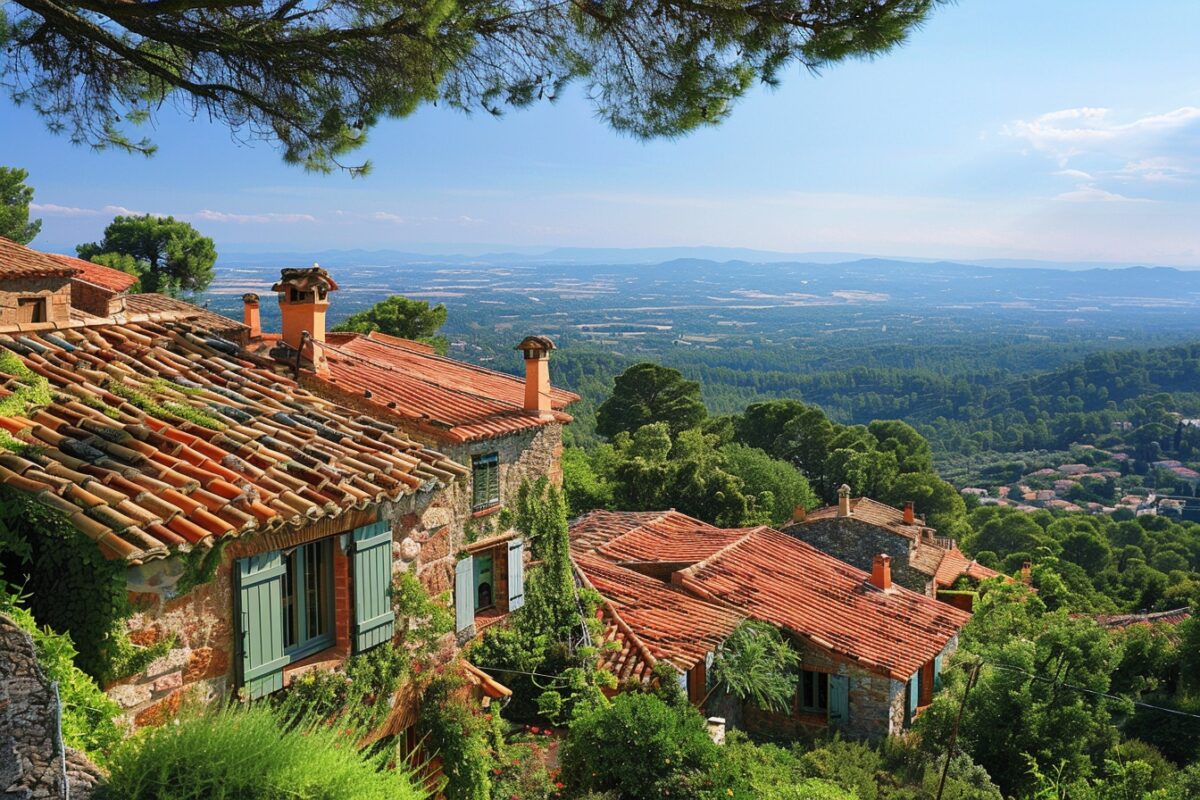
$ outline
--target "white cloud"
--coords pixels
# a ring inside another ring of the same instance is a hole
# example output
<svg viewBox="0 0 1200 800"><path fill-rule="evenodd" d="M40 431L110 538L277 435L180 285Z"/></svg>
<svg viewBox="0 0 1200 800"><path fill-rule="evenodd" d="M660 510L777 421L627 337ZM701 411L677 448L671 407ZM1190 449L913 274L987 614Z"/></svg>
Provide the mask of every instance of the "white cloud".
<svg viewBox="0 0 1200 800"><path fill-rule="evenodd" d="M1154 202L1146 199L1130 197L1102 189L1094 185L1088 184L1079 186L1074 190L1060 194L1055 198L1058 200L1072 202L1120 202L1141 203Z"/></svg>
<svg viewBox="0 0 1200 800"><path fill-rule="evenodd" d="M1031 121L1017 120L1004 127L1001 132L1009 136L1026 140L1037 149L1048 151L1061 158L1067 158L1097 144L1154 135L1178 130L1200 120L1200 107L1185 106L1163 113L1144 116L1125 123L1113 121L1109 109L1085 107L1046 113Z"/></svg>
<svg viewBox="0 0 1200 800"><path fill-rule="evenodd" d="M405 217L389 212L377 211L370 214L369 216L370 220L389 222L397 224L404 224L409 221Z"/></svg>
<svg viewBox="0 0 1200 800"><path fill-rule="evenodd" d="M31 212L53 216L79 217L80 216L94 216L100 214L99 210L66 206L49 203L45 204L31 203L30 208Z"/></svg>
<svg viewBox="0 0 1200 800"><path fill-rule="evenodd" d="M193 215L196 219L211 222L245 224L249 223L262 224L280 223L284 224L305 223L314 223L318 220L310 214L269 212L252 214L240 214L204 209Z"/></svg>
<svg viewBox="0 0 1200 800"><path fill-rule="evenodd" d="M1088 181L1094 180L1094 177L1090 174L1084 171L1076 169L1062 169L1051 173L1056 176L1067 177Z"/></svg>

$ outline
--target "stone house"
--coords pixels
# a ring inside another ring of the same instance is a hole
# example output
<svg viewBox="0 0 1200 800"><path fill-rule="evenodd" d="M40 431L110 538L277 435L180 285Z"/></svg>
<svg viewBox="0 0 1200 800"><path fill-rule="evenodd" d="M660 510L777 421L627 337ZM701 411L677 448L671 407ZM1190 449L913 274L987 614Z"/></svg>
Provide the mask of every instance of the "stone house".
<svg viewBox="0 0 1200 800"><path fill-rule="evenodd" d="M801 673L791 710L773 714L749 705L737 710L748 729L787 735L830 727L855 737L876 738L902 731L929 701L939 685L943 661L956 650L958 634L969 614L892 583L889 557L881 553L868 574L772 528L720 529L676 512L593 512L571 522L571 543L576 566L604 598L605 640L617 643L605 651L606 666L620 677L646 680L656 659L675 665L688 696L697 704L707 697L712 684L705 671L722 642L744 618L775 625L801 656Z"/></svg>
<svg viewBox="0 0 1200 800"><path fill-rule="evenodd" d="M911 590L934 598L964 576L975 582L996 577L998 573L966 557L952 539L938 536L937 531L915 515L912 502L906 503L903 510L863 497L851 498L849 486L839 489L839 504L804 514L802 510L782 531L862 570L870 570L877 555L881 553L890 556L893 581Z"/></svg>
<svg viewBox="0 0 1200 800"><path fill-rule="evenodd" d="M523 565L526 558L522 543L502 520L502 510L513 505L522 482L545 476L560 486L563 426L572 418L562 410L579 396L551 386L548 361L555 344L547 337L528 337L518 345L525 367L525 379L440 356L425 343L374 332L367 334L326 331L326 315L338 286L333 277L320 267L284 270L273 291L277 292L282 321L279 335L261 331L259 296L250 294L243 297L249 348L268 355L295 373L300 384L317 394L396 426L413 440L438 450L467 471L466 479L441 488L431 510L405 520L412 534L397 543L397 557L414 561L421 580L434 594L453 589L460 638L469 638L523 602Z"/></svg>
<svg viewBox="0 0 1200 800"><path fill-rule="evenodd" d="M251 326L161 295L129 295L120 313L104 317L71 306L71 281L85 270L13 243L0 242L0 309L24 309L21 298L47 299L45 320L16 321L0 312L0 350L21 360L21 374L0 376L6 398L49 397L0 417L0 483L62 513L108 559L124 563L125 584L136 611L126 622L130 640L138 646L165 645L165 653L143 670L105 687L136 725L153 724L170 715L188 694L206 700L238 693L254 698L280 689L308 670L338 667L349 655L392 642L395 626L390 591L394 575L419 568L426 580L467 546L463 506L476 468L429 447L370 402L338 403L336 383L314 379L311 358L300 365L264 351ZM505 604L523 596L523 553L520 541L502 533L471 545L479 554L504 552L508 560L492 567L504 577L490 589ZM554 473L556 450L550 443L526 466L514 455L509 478ZM570 419L556 414L551 422L512 427L540 429ZM504 416L543 417L519 408ZM281 302L296 299L284 285Z"/></svg>

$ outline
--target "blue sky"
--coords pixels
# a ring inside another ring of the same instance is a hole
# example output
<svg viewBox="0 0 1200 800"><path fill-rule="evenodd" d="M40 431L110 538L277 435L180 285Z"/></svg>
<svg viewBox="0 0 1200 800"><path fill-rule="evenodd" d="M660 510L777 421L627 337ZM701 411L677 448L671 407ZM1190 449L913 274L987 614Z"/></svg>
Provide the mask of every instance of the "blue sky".
<svg viewBox="0 0 1200 800"><path fill-rule="evenodd" d="M189 220L226 250L349 248L450 249L472 245L617 247L719 245L797 252L834 250L897 256L1121 261L1200 266L1200 30L1200 2L1165 0L1131 6L1111 0L964 0L941 8L905 47L881 58L838 65L817 76L794 70L779 89L755 91L724 124L679 140L644 143L614 133L597 120L580 93L496 120L432 108L376 128L362 154L375 165L369 178L312 175L285 165L269 145L238 146L227 130L167 113L150 133L161 149L153 158L94 152L49 135L31 112L0 104L0 163L28 168L45 228L34 246L63 251L99 237L105 223L122 209L174 215Z"/></svg>

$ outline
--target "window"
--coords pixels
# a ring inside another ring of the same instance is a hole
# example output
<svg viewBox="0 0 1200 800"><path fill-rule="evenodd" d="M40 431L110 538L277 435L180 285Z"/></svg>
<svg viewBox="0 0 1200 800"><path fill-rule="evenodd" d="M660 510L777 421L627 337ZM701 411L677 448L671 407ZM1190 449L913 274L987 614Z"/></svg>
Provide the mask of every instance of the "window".
<svg viewBox="0 0 1200 800"><path fill-rule="evenodd" d="M283 554L285 569L281 587L283 618L283 641L285 654L293 661L332 645L332 633L331 554L332 538L303 545Z"/></svg>
<svg viewBox="0 0 1200 800"><path fill-rule="evenodd" d="M18 322L29 322L33 323L44 322L47 320L46 313L46 298L18 298Z"/></svg>
<svg viewBox="0 0 1200 800"><path fill-rule="evenodd" d="M474 556L473 563L475 599L474 606L475 611L493 607L495 603L494 594L494 559L491 552Z"/></svg>
<svg viewBox="0 0 1200 800"><path fill-rule="evenodd" d="M500 485L498 452L484 455L474 456L472 460L472 506L473 510L479 510L500 504Z"/></svg>
<svg viewBox="0 0 1200 800"><path fill-rule="evenodd" d="M802 670L799 691L799 702L800 710L805 712L824 713L828 711L829 705L829 676L825 673Z"/></svg>

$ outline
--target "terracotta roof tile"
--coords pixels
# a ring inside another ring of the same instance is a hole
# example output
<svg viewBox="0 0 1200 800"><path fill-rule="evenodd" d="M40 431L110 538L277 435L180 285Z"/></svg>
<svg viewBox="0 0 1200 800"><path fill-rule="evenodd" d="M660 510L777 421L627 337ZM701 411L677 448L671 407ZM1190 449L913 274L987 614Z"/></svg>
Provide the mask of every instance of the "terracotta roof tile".
<svg viewBox="0 0 1200 800"><path fill-rule="evenodd" d="M161 319L32 332L18 336L0 334L0 345L49 382L51 405L0 419L0 426L18 441L38 446L0 455L0 481L70 515L73 523L97 542L106 557L139 562L217 538L246 535L330 517L461 475L465 469L404 436L396 427L365 418L308 392L242 353L207 324L215 321L223 331L230 320L166 298L152 302L185 314ZM14 392L26 378L0 375L0 389ZM321 473L300 464L322 464Z"/></svg>
<svg viewBox="0 0 1200 800"><path fill-rule="evenodd" d="M573 546L576 552L593 552L613 562L648 562L690 564L703 560L745 535L750 529L721 529L677 512L619 512L595 511L576 521L572 528Z"/></svg>
<svg viewBox="0 0 1200 800"><path fill-rule="evenodd" d="M1102 627L1111 629L1124 628L1138 624L1164 624L1177 625L1191 617L1191 607L1183 607L1178 609L1156 612L1146 612L1129 614L1109 615L1094 615L1094 619Z"/></svg>
<svg viewBox="0 0 1200 800"><path fill-rule="evenodd" d="M851 508L851 515L854 519L888 529L892 532L910 539L920 539L922 531L933 530L921 522L913 524L905 523L902 510L893 507L866 497L850 498ZM837 518L840 508L836 505L832 505L807 513L805 521L796 524L805 524L810 521Z"/></svg>
<svg viewBox="0 0 1200 800"><path fill-rule="evenodd" d="M28 248L4 237L0 237L0 276L7 278L50 277L69 277L79 274L79 268L62 262L50 255Z"/></svg>
<svg viewBox="0 0 1200 800"><path fill-rule="evenodd" d="M904 681L939 653L971 616L965 612L903 588L881 591L870 584L868 574L836 559L795 538L771 529L757 529L708 559L673 575L685 589L705 598L726 603L756 619L780 626L824 649L857 661L865 668Z"/></svg>
<svg viewBox="0 0 1200 800"><path fill-rule="evenodd" d="M199 325L214 332L223 333L227 336L248 330L242 322L224 316L179 299L156 293L140 293L129 295L125 301L127 310L131 313L147 314L152 313L177 312L185 314ZM164 367L185 375L189 365L175 364Z"/></svg>
<svg viewBox="0 0 1200 800"><path fill-rule="evenodd" d="M67 255L46 253L44 254L66 266L75 268L79 271L73 276L73 280L81 280L108 290L116 294L127 291L138 283L139 278L135 275L119 270L107 267L82 259Z"/></svg>
<svg viewBox="0 0 1200 800"><path fill-rule="evenodd" d="M716 649L744 618L741 614L726 607L702 601L670 585L595 557L581 554L575 556L575 563L592 585L636 634L658 660L666 660L682 671L689 669Z"/></svg>
<svg viewBox="0 0 1200 800"><path fill-rule="evenodd" d="M943 556L934 573L934 580L937 588L945 588L953 585L959 577L965 575L976 581L980 581L999 576L999 573L968 558L956 547L943 552Z"/></svg>
<svg viewBox="0 0 1200 800"><path fill-rule="evenodd" d="M524 381L514 376L438 356L392 337L338 336L326 343L325 351L330 369L329 382L339 389L360 397L370 392L370 401L389 414L402 418L439 438L459 442L490 438L545 424L547 420L524 410ZM552 389L553 421L570 422L570 416L560 411L579 396L560 389Z"/></svg>

